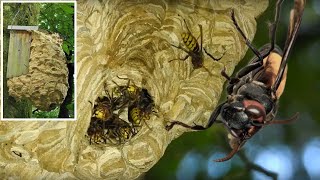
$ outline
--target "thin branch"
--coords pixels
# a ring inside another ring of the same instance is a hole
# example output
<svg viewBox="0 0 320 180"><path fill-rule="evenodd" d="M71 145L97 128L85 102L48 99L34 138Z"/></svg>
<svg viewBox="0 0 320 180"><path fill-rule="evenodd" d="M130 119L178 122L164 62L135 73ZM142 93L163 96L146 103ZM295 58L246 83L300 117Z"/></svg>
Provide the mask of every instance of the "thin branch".
<svg viewBox="0 0 320 180"><path fill-rule="evenodd" d="M20 8L21 4L18 5L18 10L15 15L13 19L12 20L11 24L9 25L13 25L13 23L20 11Z"/></svg>
<svg viewBox="0 0 320 180"><path fill-rule="evenodd" d="M241 159L245 164L246 168L250 170L254 170L262 173L272 178L273 180L277 180L278 174L274 172L267 170L261 166L254 163L250 161L243 151L239 151L238 154Z"/></svg>

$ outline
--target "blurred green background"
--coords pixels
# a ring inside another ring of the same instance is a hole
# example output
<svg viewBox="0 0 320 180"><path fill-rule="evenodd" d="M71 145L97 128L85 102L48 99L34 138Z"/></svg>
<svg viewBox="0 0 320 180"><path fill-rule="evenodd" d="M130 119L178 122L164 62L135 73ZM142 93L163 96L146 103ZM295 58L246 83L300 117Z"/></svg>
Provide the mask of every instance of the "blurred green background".
<svg viewBox="0 0 320 180"><path fill-rule="evenodd" d="M255 169L259 167L277 174L279 179L320 179L320 112L319 108L320 100L320 35L320 0L308 0L306 6L300 31L289 58L289 66L288 77L285 91L280 100L280 106L276 119L285 119L290 117L300 111L300 116L298 120L292 124L288 125L271 125L264 128L246 143L240 152L233 159L226 162L220 163L213 162L214 159L220 158L229 153L230 149L226 135L227 133L224 127L217 125L205 131L199 132L190 132L184 134L170 144L161 160L148 172L140 179L177 179L181 180L196 179L273 179ZM268 22L272 21L274 17L275 2L272 1L267 10L257 19L258 23L258 29L253 42L256 47L260 47L269 42L268 31ZM287 30L289 19L289 12L293 5L293 0L288 0L283 3L281 14L281 20L278 27L277 40L277 44L282 48L286 39ZM248 51L244 59L237 67L235 72L246 65L253 55L252 51Z"/></svg>

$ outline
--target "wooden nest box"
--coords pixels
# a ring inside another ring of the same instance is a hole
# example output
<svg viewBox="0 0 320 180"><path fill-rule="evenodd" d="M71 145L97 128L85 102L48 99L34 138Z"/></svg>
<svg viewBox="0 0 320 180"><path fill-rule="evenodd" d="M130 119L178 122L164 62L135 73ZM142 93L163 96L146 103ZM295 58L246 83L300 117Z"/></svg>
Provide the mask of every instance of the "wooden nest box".
<svg viewBox="0 0 320 180"><path fill-rule="evenodd" d="M18 100L21 99L29 99L34 105L36 107L41 110L47 111L51 110L63 102L68 90L68 72L65 55L62 49L62 40L58 34L50 34L38 31L38 26L10 26L7 28L10 29L10 36L7 72L6 76L7 78L7 83L9 90L9 94Z"/></svg>

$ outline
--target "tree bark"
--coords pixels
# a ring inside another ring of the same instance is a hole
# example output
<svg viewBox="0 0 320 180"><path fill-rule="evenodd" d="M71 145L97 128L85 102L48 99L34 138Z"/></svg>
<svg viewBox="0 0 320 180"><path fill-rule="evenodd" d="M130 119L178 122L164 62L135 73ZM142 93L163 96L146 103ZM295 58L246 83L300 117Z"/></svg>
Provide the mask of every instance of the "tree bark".
<svg viewBox="0 0 320 180"><path fill-rule="evenodd" d="M205 125L211 113L216 106L223 88L224 78L219 74L225 65L228 74L231 74L235 66L245 54L247 47L231 21L231 10L234 9L238 22L248 38L252 40L256 30L256 19L268 6L268 0L226 1L221 0L203 1L181 0L182 1L148 0L140 1L136 0L130 1L122 0L101 2L97 1L78 1L77 28L77 122L1 122L0 127L0 174L4 177L23 177L27 179L43 177L50 179L60 178L77 179L134 179L151 168L162 157L168 144L188 129L182 128L175 128L168 132L164 128L168 121L177 120L190 124L194 123ZM117 76L130 78L137 86L146 88L154 98L158 113L157 116L152 116L148 123L151 129L144 126L141 131L128 142L122 145L90 145L86 134L92 114L92 106L89 102L94 102L97 97L102 94L105 82L110 89L116 85L112 82L122 85L126 84L127 80L119 79ZM185 52L174 47L169 44L182 45L180 34L187 31L183 19L185 19L191 32L197 37L200 35L199 24L203 26L203 46L215 57L224 56L219 62L212 61L208 56L204 56L204 68L194 69L190 60L167 62L170 60L186 56Z"/></svg>

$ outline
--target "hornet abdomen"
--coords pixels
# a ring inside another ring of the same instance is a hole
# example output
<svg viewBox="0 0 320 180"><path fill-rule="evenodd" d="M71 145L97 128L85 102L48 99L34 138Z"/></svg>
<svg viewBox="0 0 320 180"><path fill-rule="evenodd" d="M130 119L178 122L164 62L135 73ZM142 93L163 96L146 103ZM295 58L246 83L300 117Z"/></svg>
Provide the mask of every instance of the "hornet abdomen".
<svg viewBox="0 0 320 180"><path fill-rule="evenodd" d="M184 43L189 50L193 52L199 52L200 48L199 49L199 45L196 38L191 34L189 33L182 33L182 38Z"/></svg>

